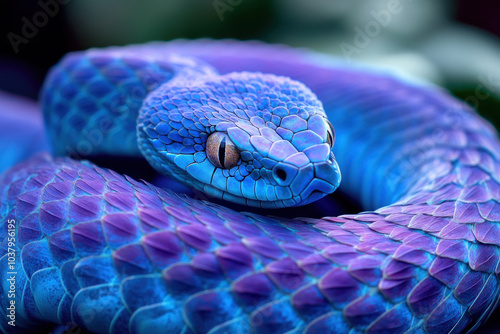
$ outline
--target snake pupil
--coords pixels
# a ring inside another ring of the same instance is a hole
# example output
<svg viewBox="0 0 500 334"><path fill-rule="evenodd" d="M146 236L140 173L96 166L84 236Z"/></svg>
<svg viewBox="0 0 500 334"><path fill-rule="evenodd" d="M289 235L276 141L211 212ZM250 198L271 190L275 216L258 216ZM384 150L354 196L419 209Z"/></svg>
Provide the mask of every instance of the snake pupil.
<svg viewBox="0 0 500 334"><path fill-rule="evenodd" d="M332 124L327 120L328 121L326 121L329 127L327 130L327 142L330 147L333 147L335 140L335 132Z"/></svg>
<svg viewBox="0 0 500 334"><path fill-rule="evenodd" d="M206 153L209 160L214 166L225 169L230 169L236 166L240 159L240 155L239 151L231 140L228 135L220 132L215 132L208 137L206 145Z"/></svg>
<svg viewBox="0 0 500 334"><path fill-rule="evenodd" d="M224 168L225 168L225 162L226 144L226 138L224 137L221 141L219 147L218 157L220 165Z"/></svg>

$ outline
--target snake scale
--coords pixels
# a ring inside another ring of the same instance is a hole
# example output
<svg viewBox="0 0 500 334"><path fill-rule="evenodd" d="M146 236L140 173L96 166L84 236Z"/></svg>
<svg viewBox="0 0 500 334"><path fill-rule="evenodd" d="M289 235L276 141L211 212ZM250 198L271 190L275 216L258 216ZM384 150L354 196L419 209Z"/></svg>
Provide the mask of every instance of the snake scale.
<svg viewBox="0 0 500 334"><path fill-rule="evenodd" d="M73 153L139 156L142 152L153 167L215 197L242 204L266 208L298 206L319 199L338 188L342 169L342 190L361 202L366 212L335 217L290 219L237 212L224 206L179 195L86 162L40 154L11 168L0 177L1 255L1 315L5 318L8 305L7 261L8 221L16 226L16 328L10 327L1 319L2 331L40 332L56 324L73 324L96 333L457 333L475 330L494 311L500 297L500 146L495 130L472 110L439 88L357 65L349 65L312 52L254 42L181 40L69 53L49 73L40 98L55 155Z"/></svg>

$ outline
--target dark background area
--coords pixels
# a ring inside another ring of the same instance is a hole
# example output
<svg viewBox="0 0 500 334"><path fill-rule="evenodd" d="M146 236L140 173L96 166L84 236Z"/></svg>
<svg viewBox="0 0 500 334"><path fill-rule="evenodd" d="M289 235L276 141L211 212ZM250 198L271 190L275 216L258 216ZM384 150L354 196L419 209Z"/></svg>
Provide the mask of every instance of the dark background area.
<svg viewBox="0 0 500 334"><path fill-rule="evenodd" d="M106 0L100 2L96 0L23 0L19 1L9 0L0 3L0 25L2 38L0 44L0 90L36 99L43 80L49 68L67 52L108 45L120 45L157 40L168 40L178 38L219 38L256 39L315 48L318 43L328 44L330 39L324 37L325 31L332 36L332 45L339 44L335 38L344 35L351 39L353 34L350 24L343 21L341 10L333 15L317 18L318 14L312 11L303 19L297 19L292 11L287 16L283 14L283 1L253 0L172 0L170 5L160 5L160 0L134 1ZM496 36L500 51L500 2L492 0L443 0L449 4L448 17L454 23L475 27L489 35ZM459 97L464 98L474 93L477 83L473 80L457 82L446 78L437 83L445 86ZM499 128L500 122L496 112L499 106L500 88L492 97L476 108ZM17 36L24 38L23 34L26 30L27 21L33 26L34 22L42 23L30 37L22 41L16 40ZM323 39L308 45L304 41L322 35ZM39 11L46 12L52 10L45 23ZM303 0L290 1L290 6L295 6ZM215 7L221 4L229 7L219 7L219 14ZM312 1L319 4L324 6L325 1ZM417 36L413 39L417 42L423 36ZM394 51L388 48L386 55ZM434 31L429 31L426 35L432 35ZM339 49L335 45L333 54ZM468 47L465 39L463 46ZM409 44L409 49L416 46ZM474 62L474 56L469 61Z"/></svg>
<svg viewBox="0 0 500 334"><path fill-rule="evenodd" d="M274 42L277 38L269 38L269 31L276 30L276 23L283 19L279 15L280 7L273 5L273 1L263 0L241 0L239 4L224 12L224 20L221 21L215 8L215 1L189 0L185 3L193 2L193 6L180 6L182 10L178 9L178 13L170 13L166 21L172 16L177 17L177 22L167 22L154 25L141 33L133 34L123 33L123 37L113 39L113 33L105 36L99 30L83 29L74 19L80 0L59 0L68 4L61 4L55 0L9 0L0 3L0 27L2 34L0 45L0 89L36 99L39 88L48 69L67 52L96 46L117 45L145 42L151 40L168 40L176 38L200 38L205 37L220 38L257 39ZM454 21L464 23L491 33L500 38L500 2L492 0L456 0L451 15ZM22 29L26 22L23 17L33 24L34 16L43 9L40 3L56 3L58 8L56 14L49 18L47 23L37 29L37 33L25 43L20 44L16 53L8 36L12 33L22 36ZM88 24L102 25L104 29L112 30L112 21L108 26L106 21L107 17L120 16L116 12L133 11L139 1L102 1L110 3L109 7L98 6L110 10L103 13L103 17L87 18L84 22ZM126 21L128 17L121 14L121 25L134 27L141 23L136 20ZM121 8L112 8L114 2L122 4ZM149 6L153 6L155 1L143 1ZM335 21L331 20L328 24L335 27ZM118 28L123 27L117 23Z"/></svg>

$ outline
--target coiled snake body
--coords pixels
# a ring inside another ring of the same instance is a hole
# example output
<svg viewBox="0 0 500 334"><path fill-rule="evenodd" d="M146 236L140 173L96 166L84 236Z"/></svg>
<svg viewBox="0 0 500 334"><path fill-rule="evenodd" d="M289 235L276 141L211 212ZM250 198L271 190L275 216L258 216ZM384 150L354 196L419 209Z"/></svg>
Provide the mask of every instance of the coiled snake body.
<svg viewBox="0 0 500 334"><path fill-rule="evenodd" d="M48 323L73 324L98 333L303 333L458 333L476 329L493 311L499 299L500 193L500 144L492 127L464 105L440 90L370 69L347 65L308 52L257 43L202 41L168 42L70 53L49 73L42 95L42 104L55 153L139 155L141 151L153 167L211 195L242 204L269 208L306 204L334 191L341 181L337 162L343 172L342 189L361 201L368 212L337 217L285 219L232 211L222 206L178 195L85 162L40 155L11 169L0 178L1 268L7 268L7 221L15 221L17 242L16 331L39 328ZM7 272L1 269L2 295L8 294ZM335 135L325 117L325 112L336 131L335 156L331 153ZM1 297L1 312L4 316L10 299ZM2 321L2 330L13 330Z"/></svg>

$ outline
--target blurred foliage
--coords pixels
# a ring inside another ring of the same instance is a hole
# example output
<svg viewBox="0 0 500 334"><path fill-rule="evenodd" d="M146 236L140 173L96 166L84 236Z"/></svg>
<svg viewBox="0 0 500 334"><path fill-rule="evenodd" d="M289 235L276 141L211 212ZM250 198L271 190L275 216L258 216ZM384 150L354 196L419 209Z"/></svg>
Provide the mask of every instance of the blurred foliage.
<svg viewBox="0 0 500 334"><path fill-rule="evenodd" d="M492 94L489 98L482 100L478 103L477 111L485 118L494 125L500 133L500 98L493 95ZM454 95L462 100L464 100L471 96L475 96L475 88L451 88L451 91Z"/></svg>

